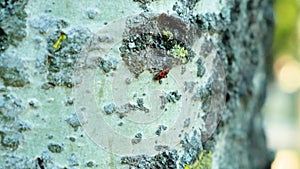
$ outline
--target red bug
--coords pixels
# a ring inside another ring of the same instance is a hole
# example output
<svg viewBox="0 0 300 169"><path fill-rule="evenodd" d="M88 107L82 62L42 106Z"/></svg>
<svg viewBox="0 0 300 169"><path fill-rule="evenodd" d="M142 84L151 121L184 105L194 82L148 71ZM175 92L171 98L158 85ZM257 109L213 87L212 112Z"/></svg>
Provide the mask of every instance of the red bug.
<svg viewBox="0 0 300 169"><path fill-rule="evenodd" d="M165 67L165 68L156 74L153 78L153 80L159 80L159 81L164 78L166 78L168 73L169 73L170 68L169 67Z"/></svg>

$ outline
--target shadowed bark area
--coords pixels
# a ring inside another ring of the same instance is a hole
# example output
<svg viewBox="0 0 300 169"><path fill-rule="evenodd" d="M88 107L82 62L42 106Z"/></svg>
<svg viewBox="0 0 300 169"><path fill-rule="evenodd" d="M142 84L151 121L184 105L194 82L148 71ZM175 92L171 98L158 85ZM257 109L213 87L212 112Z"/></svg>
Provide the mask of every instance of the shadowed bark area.
<svg viewBox="0 0 300 169"><path fill-rule="evenodd" d="M226 98L227 112L227 118L224 123L217 138L215 150L215 158L214 160L217 164L216 168L249 168L265 169L269 168L272 161L272 155L267 148L265 134L263 128L261 109L265 99L267 82L266 71L266 61L272 42L274 26L272 1L250 0L248 1L231 1L232 5L228 6L230 11L230 23L224 33L223 40L227 57L227 75L226 80L228 91Z"/></svg>

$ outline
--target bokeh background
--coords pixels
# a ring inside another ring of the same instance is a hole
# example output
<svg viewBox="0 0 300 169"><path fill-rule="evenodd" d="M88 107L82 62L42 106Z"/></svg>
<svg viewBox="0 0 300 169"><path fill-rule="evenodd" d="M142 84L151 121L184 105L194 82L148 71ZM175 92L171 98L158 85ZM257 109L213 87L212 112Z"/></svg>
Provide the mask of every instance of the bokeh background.
<svg viewBox="0 0 300 169"><path fill-rule="evenodd" d="M271 75L269 80L267 100L263 109L265 117L265 127L268 141L268 145L270 149L274 150L275 154L275 160L272 165L272 169L300 169L300 0L275 0L274 6L275 12L275 22L276 20L274 40L271 54L268 61L269 72Z"/></svg>

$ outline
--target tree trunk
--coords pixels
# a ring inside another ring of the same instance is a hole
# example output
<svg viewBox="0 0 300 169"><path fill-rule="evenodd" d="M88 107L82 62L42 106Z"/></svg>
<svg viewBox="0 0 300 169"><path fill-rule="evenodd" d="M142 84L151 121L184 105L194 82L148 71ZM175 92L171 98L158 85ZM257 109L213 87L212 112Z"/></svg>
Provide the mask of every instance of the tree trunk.
<svg viewBox="0 0 300 169"><path fill-rule="evenodd" d="M0 139L0 168L101 168L165 168L264 169L270 168L272 157L267 149L262 120L261 108L265 99L266 85L266 56L271 45L273 32L273 14L271 1L253 0L240 1L232 0L223 1L201 0L157 0L73 1L61 1L9 0L1 2L0 25L0 94Z"/></svg>

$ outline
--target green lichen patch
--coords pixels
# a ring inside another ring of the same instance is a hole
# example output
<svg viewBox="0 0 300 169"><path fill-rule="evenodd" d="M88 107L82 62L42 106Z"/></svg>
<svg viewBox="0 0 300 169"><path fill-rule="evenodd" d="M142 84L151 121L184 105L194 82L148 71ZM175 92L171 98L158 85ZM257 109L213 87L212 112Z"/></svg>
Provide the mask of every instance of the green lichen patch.
<svg viewBox="0 0 300 169"><path fill-rule="evenodd" d="M177 45L174 45L172 49L169 51L169 55L170 53L173 57L174 55L174 58L181 60L182 63L185 63L189 60L187 60L189 52L187 49L182 46L175 44Z"/></svg>
<svg viewBox="0 0 300 169"><path fill-rule="evenodd" d="M165 38L166 36L168 40L170 40L174 39L174 35L171 31L167 30L163 30L162 33L162 34Z"/></svg>
<svg viewBox="0 0 300 169"><path fill-rule="evenodd" d="M180 158L179 164L180 168L184 168L186 165L187 164L192 164L196 159L198 154L202 148L201 137L199 133L195 130L193 134L189 135L190 134L185 133L184 137L181 141L180 143L184 150L183 154Z"/></svg>
<svg viewBox="0 0 300 169"><path fill-rule="evenodd" d="M198 156L197 160L191 165L185 165L184 169L211 169L212 165L212 153L211 151L203 150L202 150Z"/></svg>

